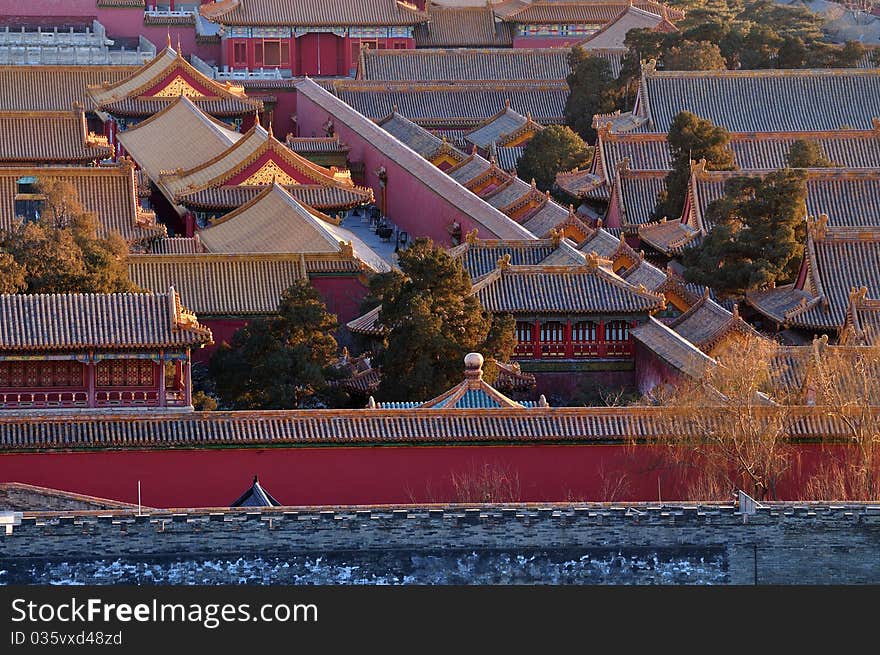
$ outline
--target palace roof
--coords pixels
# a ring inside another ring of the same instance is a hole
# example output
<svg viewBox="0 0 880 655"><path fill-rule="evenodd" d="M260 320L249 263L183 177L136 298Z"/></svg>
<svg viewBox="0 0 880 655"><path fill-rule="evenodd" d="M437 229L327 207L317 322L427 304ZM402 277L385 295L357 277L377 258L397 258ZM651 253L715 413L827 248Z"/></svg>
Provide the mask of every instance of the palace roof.
<svg viewBox="0 0 880 655"><path fill-rule="evenodd" d="M164 293L155 294L133 293L103 294L32 294L0 295L0 351L51 351L165 348L202 346L211 342L211 331L199 324L195 316L181 306L179 296L172 287Z"/></svg>
<svg viewBox="0 0 880 655"><path fill-rule="evenodd" d="M620 223L624 231L631 234L638 232L638 226L649 223L657 201L658 194L665 189L665 180L667 173L663 171L629 171L624 168L618 171L611 194L611 203L616 206L620 219Z"/></svg>
<svg viewBox="0 0 880 655"><path fill-rule="evenodd" d="M330 221L328 217L309 210L278 185L274 184L267 187L249 202L234 210L198 233L200 241L208 252L219 253L264 253L331 254L348 261L356 260L366 269L377 272L390 271L390 265L352 232Z"/></svg>
<svg viewBox="0 0 880 655"><path fill-rule="evenodd" d="M200 447L311 446L318 444L499 443L617 443L674 436L704 434L706 421L719 425L730 418L727 409L714 414L710 407L696 420L664 407L537 407L525 411L517 407L489 409L376 409L161 413L153 411L141 416L99 415L58 416L34 414L27 417L0 416L0 449L7 451L79 451L99 449ZM812 438L849 434L844 419L824 407L798 407L783 414L795 437ZM766 421L778 416L778 408L766 407L753 410Z"/></svg>
<svg viewBox="0 0 880 655"><path fill-rule="evenodd" d="M80 201L85 209L96 214L99 234L103 236L115 231L130 243L141 242L163 236L166 232L164 226L157 223L154 212L141 209L138 202L136 182L133 167L129 161L118 165L93 167L48 167L24 168L0 167L0 229L10 227L17 219L15 208L15 198L18 191L18 183L22 178L51 179L70 183L76 188Z"/></svg>
<svg viewBox="0 0 880 655"><path fill-rule="evenodd" d="M629 5L615 18L583 41L579 45L587 50L604 49L626 50L625 39L627 33L633 29L645 29L660 32L672 32L677 30L674 24L669 20L666 6L662 4L659 13L653 13L637 7L633 5Z"/></svg>
<svg viewBox="0 0 880 655"><path fill-rule="evenodd" d="M496 21L494 12L489 5L462 7L450 7L428 4L426 9L430 22L418 24L413 32L416 48L435 47L512 47L513 38L510 24Z"/></svg>
<svg viewBox="0 0 880 655"><path fill-rule="evenodd" d="M744 170L782 168L786 166L788 153L794 141L803 140L817 143L828 158L837 166L849 168L880 168L880 119L874 121L871 130L849 130L784 132L732 133L728 149L734 156L735 165ZM574 197L606 197L620 167L625 166L632 171L667 171L671 169L671 159L665 133L617 133L605 125L597 125L598 139L593 161L589 170L558 173L556 183Z"/></svg>
<svg viewBox="0 0 880 655"><path fill-rule="evenodd" d="M160 111L117 135L118 140L153 181L159 181L162 171L193 168L222 154L244 136L218 120L203 112L187 96L179 96Z"/></svg>
<svg viewBox="0 0 880 655"><path fill-rule="evenodd" d="M152 60L117 82L92 85L88 86L88 94L96 107L109 113L121 116L141 117L153 115L181 95L187 96L205 112L214 116L239 117L262 110L262 101L247 98L243 88L228 83L222 84L204 75L184 59L181 54L172 49L169 45Z"/></svg>
<svg viewBox="0 0 880 655"><path fill-rule="evenodd" d="M473 292L480 300L483 307L493 313L551 313L584 314L647 313L662 309L665 305L665 297L631 285L623 279L598 263L595 258L588 257L586 263L580 267L566 266L512 266L503 262L493 271L475 281Z"/></svg>
<svg viewBox="0 0 880 655"><path fill-rule="evenodd" d="M76 105L90 109L92 104L87 91L88 86L101 84L107 82L112 84L124 79L138 69L130 66L35 66L14 65L0 67L0 111L69 111ZM51 93L34 91L51 89Z"/></svg>
<svg viewBox="0 0 880 655"><path fill-rule="evenodd" d="M222 0L199 7L200 14L210 20L224 25L261 26L287 26L308 27L331 26L343 27L356 26L413 26L428 21L428 14L419 10L413 5L393 0L372 0L368 3L361 0L335 0L331 3L324 0L298 0L294 2L287 0Z"/></svg>
<svg viewBox="0 0 880 655"><path fill-rule="evenodd" d="M491 80L496 81L526 80L531 81L543 80L564 81L571 71L568 61L569 50L558 48L526 49L472 49L468 48L387 50L362 50L357 78L365 80L418 81Z"/></svg>
<svg viewBox="0 0 880 655"><path fill-rule="evenodd" d="M131 255L128 264L129 275L133 282L144 289L154 292L174 286L187 300L187 306L199 316L241 316L273 314L277 311L283 292L296 282L307 279L306 265L301 254L220 254L190 253L162 255Z"/></svg>
<svg viewBox="0 0 880 655"><path fill-rule="evenodd" d="M63 112L0 112L0 164L19 163L86 163L113 157L113 148L104 137L89 133L83 110Z"/></svg>
<svg viewBox="0 0 880 655"><path fill-rule="evenodd" d="M335 201L333 207L351 207L373 201L372 189L352 185L349 173L332 167L326 168L312 162L290 149L257 124L237 141L218 155L191 168L161 173L160 182L180 204L200 206L231 207L236 203L253 197L252 188L261 188L274 183L293 188L300 186L326 188L327 194L316 188L315 200L322 199L322 204Z"/></svg>
<svg viewBox="0 0 880 655"><path fill-rule="evenodd" d="M543 126L533 121L530 115L525 116L511 109L509 103L505 102L504 107L473 130L465 134L465 141L482 149L489 149L491 145L504 146L543 130Z"/></svg>
<svg viewBox="0 0 880 655"><path fill-rule="evenodd" d="M444 140L414 123L399 113L395 109L387 116L377 121L377 124L400 141L424 157L428 159L444 144Z"/></svg>
<svg viewBox="0 0 880 655"><path fill-rule="evenodd" d="M684 12L651 0L630 2L569 0L536 0L529 2L522 0L506 0L493 6L497 15L505 21L521 24L553 24L558 23L581 24L600 24L612 21L631 6L658 15L665 11L671 20L681 20L684 16Z"/></svg>
<svg viewBox="0 0 880 655"><path fill-rule="evenodd" d="M639 129L643 131L667 133L674 118L679 112L688 110L734 132L806 131L871 129L873 118L880 117L880 69L807 69L718 71L656 71L652 62L643 66L639 92L633 117L644 124Z"/></svg>
<svg viewBox="0 0 880 655"><path fill-rule="evenodd" d="M860 289L851 291L845 324L841 334L841 344L845 345L868 346L880 346L880 299L872 299L867 297L867 287L861 287Z"/></svg>
<svg viewBox="0 0 880 655"><path fill-rule="evenodd" d="M634 339L643 345L669 365L693 379L702 379L707 371L717 365L716 361L683 336L653 317L649 317L648 322L631 329L631 333Z"/></svg>
<svg viewBox="0 0 880 655"><path fill-rule="evenodd" d="M753 328L740 317L735 305L732 313L712 300L707 289L703 297L695 303L692 307L668 324L671 329L704 352L711 353L715 345L726 336L734 333L754 337L760 336Z"/></svg>
<svg viewBox="0 0 880 655"><path fill-rule="evenodd" d="M829 226L827 217L823 216L818 219L810 221L802 273L796 285L749 293L746 297L750 305L763 314L779 323L807 329L840 331L846 323L851 291L865 287L867 296L880 298L880 226L851 228Z"/></svg>
<svg viewBox="0 0 880 655"><path fill-rule="evenodd" d="M479 225L483 225L488 232L501 238L530 238L534 235L482 200L397 138L309 79L297 83L297 90L356 133L373 144L392 160L411 172L413 176L474 220Z"/></svg>
<svg viewBox="0 0 880 655"><path fill-rule="evenodd" d="M377 120L386 116L394 108L414 122L425 127L457 127L462 129L476 126L491 116L491 108L502 107L508 99L512 108L522 114L529 114L538 122L544 124L561 124L565 122L564 107L570 90L564 81L506 81L406 82L391 82L372 80L337 80L332 85L334 94L366 117Z"/></svg>
<svg viewBox="0 0 880 655"><path fill-rule="evenodd" d="M586 257L570 245L566 240L557 238L522 240L493 240L481 239L469 234L465 242L449 250L450 257L460 260L473 281L497 269L499 260L506 257L512 266L560 265L564 264L581 265L586 262Z"/></svg>

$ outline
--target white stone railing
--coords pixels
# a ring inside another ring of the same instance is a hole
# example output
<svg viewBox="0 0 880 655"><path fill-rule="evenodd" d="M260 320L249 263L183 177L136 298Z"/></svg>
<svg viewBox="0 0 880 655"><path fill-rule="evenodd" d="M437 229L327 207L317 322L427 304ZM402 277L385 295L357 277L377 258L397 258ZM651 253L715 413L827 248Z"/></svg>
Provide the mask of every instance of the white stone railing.
<svg viewBox="0 0 880 655"><path fill-rule="evenodd" d="M269 68L233 70L229 70L226 66L221 70L205 62L195 55L191 55L191 62L195 68L207 76L219 81L264 80L285 79L280 70L276 68Z"/></svg>

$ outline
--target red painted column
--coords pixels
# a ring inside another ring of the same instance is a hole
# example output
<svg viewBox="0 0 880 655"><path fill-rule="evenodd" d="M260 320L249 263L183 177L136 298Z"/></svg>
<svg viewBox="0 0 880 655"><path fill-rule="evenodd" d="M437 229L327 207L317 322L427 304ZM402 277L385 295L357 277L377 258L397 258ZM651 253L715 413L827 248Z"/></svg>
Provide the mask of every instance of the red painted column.
<svg viewBox="0 0 880 655"><path fill-rule="evenodd" d="M607 346L605 332L605 324L604 320L600 320L597 329L598 353L598 357L607 357Z"/></svg>
<svg viewBox="0 0 880 655"><path fill-rule="evenodd" d="M569 319L566 323L564 328L565 350L565 357L570 359L574 357L573 340L572 321Z"/></svg>
<svg viewBox="0 0 880 655"><path fill-rule="evenodd" d="M87 406L93 409L96 405L96 364L93 360L86 363L88 393Z"/></svg>
<svg viewBox="0 0 880 655"><path fill-rule="evenodd" d="M192 404L191 372L191 361L190 352L187 350L187 358L184 365L184 378L185 406L190 407Z"/></svg>
<svg viewBox="0 0 880 655"><path fill-rule="evenodd" d="M347 76L351 74L351 70L353 65L352 58L352 41L350 36L346 35L343 39L343 55L344 65L343 74Z"/></svg>
<svg viewBox="0 0 880 655"><path fill-rule="evenodd" d="M167 405L165 371L165 362L162 356L163 354L160 350L159 373L159 406L164 407Z"/></svg>
<svg viewBox="0 0 880 655"><path fill-rule="evenodd" d="M540 322L536 319L534 323L533 334L533 353L535 358L541 358L540 333Z"/></svg>

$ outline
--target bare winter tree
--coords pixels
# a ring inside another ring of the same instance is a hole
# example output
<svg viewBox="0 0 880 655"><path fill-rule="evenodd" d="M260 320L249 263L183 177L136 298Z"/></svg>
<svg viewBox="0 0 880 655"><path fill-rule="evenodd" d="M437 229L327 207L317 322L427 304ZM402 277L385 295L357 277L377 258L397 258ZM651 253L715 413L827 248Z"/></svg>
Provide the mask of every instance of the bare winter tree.
<svg viewBox="0 0 880 655"><path fill-rule="evenodd" d="M678 472L685 499L698 500L729 500L735 489L740 489L760 500L777 498L779 481L792 467L796 453L790 441L789 408L779 397L779 390L775 382L777 374L776 344L763 338L743 336L739 348L727 348L718 366L708 369L701 380L682 384L662 400L671 411L667 424L666 457L667 465ZM777 396L771 399L773 390Z"/></svg>
<svg viewBox="0 0 880 655"><path fill-rule="evenodd" d="M521 499L520 480L517 472L499 464L484 463L480 466L474 466L469 470L458 474L452 473L452 481L456 502L465 503L498 503L519 502Z"/></svg>
<svg viewBox="0 0 880 655"><path fill-rule="evenodd" d="M826 407L826 414L843 427L841 443L827 447L819 471L807 482L806 495L810 499L868 501L880 499L880 346L843 347L827 345L827 339L814 342L809 369L810 394L815 396L815 404Z"/></svg>

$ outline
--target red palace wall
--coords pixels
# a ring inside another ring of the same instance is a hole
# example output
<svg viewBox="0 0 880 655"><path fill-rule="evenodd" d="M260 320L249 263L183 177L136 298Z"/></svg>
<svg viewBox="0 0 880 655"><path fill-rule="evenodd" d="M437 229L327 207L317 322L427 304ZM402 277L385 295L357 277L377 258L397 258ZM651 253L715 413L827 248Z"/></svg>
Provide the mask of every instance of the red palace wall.
<svg viewBox="0 0 880 655"><path fill-rule="evenodd" d="M682 375L663 361L641 343L636 340L635 359L635 377L637 389L641 395L648 395L656 386L665 385L675 385L681 381Z"/></svg>
<svg viewBox="0 0 880 655"><path fill-rule="evenodd" d="M335 314L340 325L344 324L361 315L360 306L368 291L366 286L356 277L310 277L310 281L321 296L331 314Z"/></svg>
<svg viewBox="0 0 880 655"><path fill-rule="evenodd" d="M199 317L200 323L209 328L212 332L214 343L199 349L192 350L192 361L204 363L208 362L213 354L220 345L225 342L230 342L233 335L236 331L247 325L249 321L245 319L215 319Z"/></svg>
<svg viewBox="0 0 880 655"><path fill-rule="evenodd" d="M281 503L295 505L325 505L448 502L465 499L456 493L453 479L479 480L481 470L518 481L520 501L552 501L595 500L644 501L681 499L679 475L661 463L657 448L649 446L597 445L530 445L526 446L368 447L321 447L139 451L115 451L0 455L0 480L50 487L133 503L137 501L137 482L141 481L143 505L155 507L227 506L248 487L254 474ZM821 446L803 446L800 466L788 489L796 488L822 457Z"/></svg>
<svg viewBox="0 0 880 655"><path fill-rule="evenodd" d="M411 237L428 236L436 242L448 245L452 244L447 227L457 220L462 227L462 236L477 227L480 238L496 238L497 236L475 222L424 181L386 155L381 149L357 133L337 117L333 117L334 128L341 140L350 146L349 160L353 162L363 162L365 167L365 177L355 181L373 188L378 205L383 192L376 172L384 165L388 178L388 191L385 212L396 225L409 233ZM331 114L300 93L297 100L298 136L325 136L323 126Z"/></svg>

